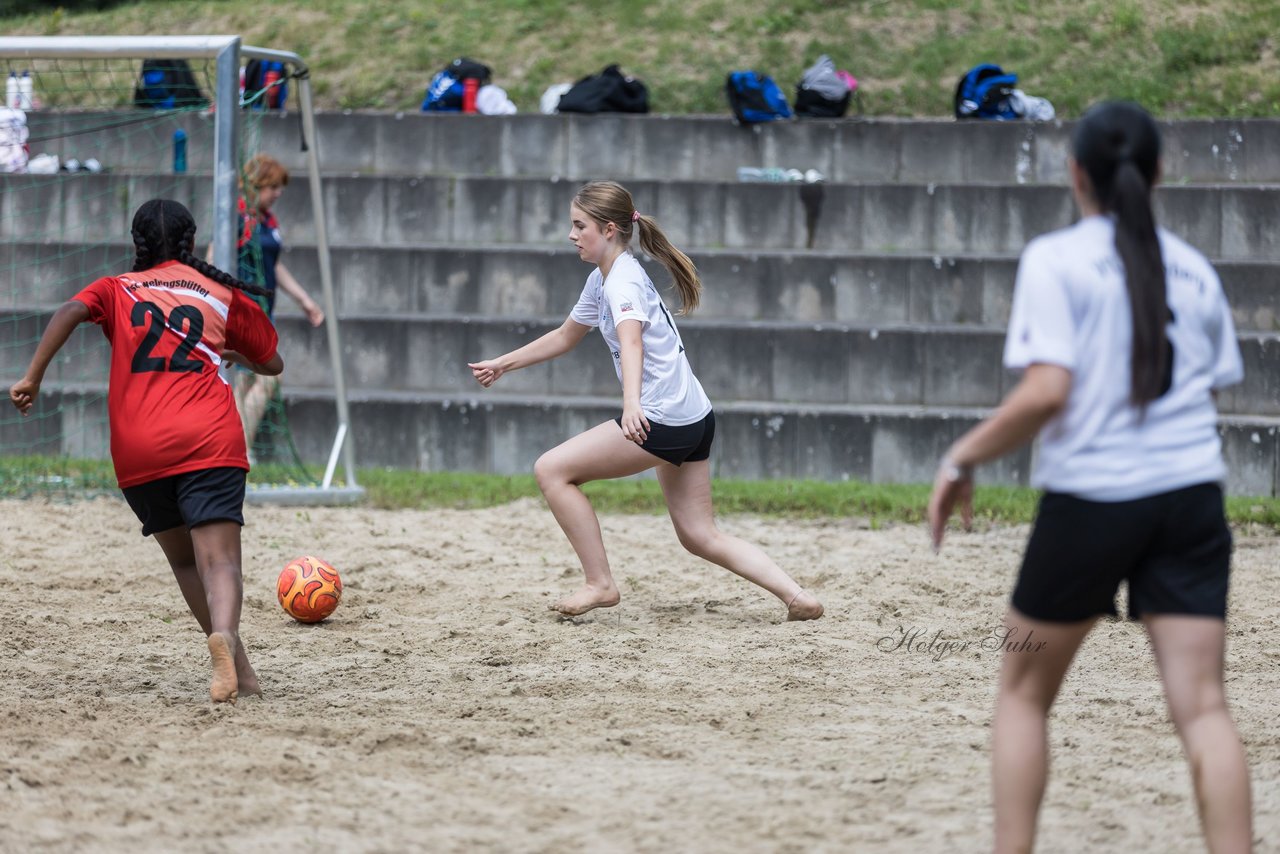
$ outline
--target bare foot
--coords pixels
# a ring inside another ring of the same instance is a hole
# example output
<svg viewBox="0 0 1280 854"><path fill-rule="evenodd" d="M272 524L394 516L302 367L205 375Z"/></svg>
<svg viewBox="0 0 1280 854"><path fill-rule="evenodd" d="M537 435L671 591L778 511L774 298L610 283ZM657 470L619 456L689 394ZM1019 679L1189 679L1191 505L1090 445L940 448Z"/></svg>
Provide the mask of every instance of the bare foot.
<svg viewBox="0 0 1280 854"><path fill-rule="evenodd" d="M577 592L554 603L549 608L567 616L577 616L597 608L616 606L620 600L620 594L616 587L612 585L608 588L602 589L585 586Z"/></svg>
<svg viewBox="0 0 1280 854"><path fill-rule="evenodd" d="M816 597L802 589L796 595L787 606L788 614L787 621L797 621L814 620L820 618L824 612L824 607Z"/></svg>
<svg viewBox="0 0 1280 854"><path fill-rule="evenodd" d="M223 633L215 632L208 637L207 642L211 657L213 675L210 687L211 700L216 703L223 702L235 703L238 692L234 649L236 645L235 639Z"/></svg>
<svg viewBox="0 0 1280 854"><path fill-rule="evenodd" d="M262 691L256 673L250 665L244 650L244 644L240 642L237 646L235 658L235 667L237 682L237 694L242 697L251 695L262 696Z"/></svg>

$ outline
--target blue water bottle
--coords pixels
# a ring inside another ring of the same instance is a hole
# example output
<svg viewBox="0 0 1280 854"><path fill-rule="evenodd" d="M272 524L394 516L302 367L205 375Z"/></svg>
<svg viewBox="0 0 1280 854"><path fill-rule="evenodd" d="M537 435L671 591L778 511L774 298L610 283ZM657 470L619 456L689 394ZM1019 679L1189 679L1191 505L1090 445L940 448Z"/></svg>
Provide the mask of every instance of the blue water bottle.
<svg viewBox="0 0 1280 854"><path fill-rule="evenodd" d="M187 135L185 131L181 129L177 129L174 133L173 138L174 143L173 164L173 171L176 173L185 173L187 170Z"/></svg>

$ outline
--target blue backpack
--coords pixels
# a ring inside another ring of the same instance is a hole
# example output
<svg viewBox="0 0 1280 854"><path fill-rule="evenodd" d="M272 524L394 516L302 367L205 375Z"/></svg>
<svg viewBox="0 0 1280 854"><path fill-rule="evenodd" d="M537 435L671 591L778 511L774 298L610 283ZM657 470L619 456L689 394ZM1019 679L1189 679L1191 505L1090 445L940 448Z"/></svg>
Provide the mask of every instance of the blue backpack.
<svg viewBox="0 0 1280 854"><path fill-rule="evenodd" d="M745 125L790 118L792 113L783 93L771 77L752 71L737 71L729 74L726 81L726 93L729 104L737 120Z"/></svg>
<svg viewBox="0 0 1280 854"><path fill-rule="evenodd" d="M463 106L464 80L477 79L479 87L488 84L491 78L491 70L487 65L465 57L461 57L454 60L441 71L434 75L427 87L421 110L429 112L460 112Z"/></svg>
<svg viewBox="0 0 1280 854"><path fill-rule="evenodd" d="M990 64L981 64L969 70L960 80L957 86L954 101L955 115L957 119L973 118L982 119L1008 120L1021 118L1011 106L1011 96L1017 81L1017 74L1007 73L999 66Z"/></svg>
<svg viewBox="0 0 1280 854"><path fill-rule="evenodd" d="M209 101L204 96L186 59L164 59L144 59L139 77L135 85L134 104L138 107L156 109L177 109L209 106Z"/></svg>

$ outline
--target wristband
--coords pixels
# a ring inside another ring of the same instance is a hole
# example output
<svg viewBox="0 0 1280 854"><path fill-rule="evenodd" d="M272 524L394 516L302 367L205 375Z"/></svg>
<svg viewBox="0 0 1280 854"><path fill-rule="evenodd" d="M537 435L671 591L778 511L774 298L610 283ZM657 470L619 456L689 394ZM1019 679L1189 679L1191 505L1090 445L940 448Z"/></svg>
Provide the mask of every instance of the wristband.
<svg viewBox="0 0 1280 854"><path fill-rule="evenodd" d="M974 465L960 465L956 463L949 457L944 457L940 465L944 478L948 482L955 483L965 481L970 481L973 479L974 469Z"/></svg>

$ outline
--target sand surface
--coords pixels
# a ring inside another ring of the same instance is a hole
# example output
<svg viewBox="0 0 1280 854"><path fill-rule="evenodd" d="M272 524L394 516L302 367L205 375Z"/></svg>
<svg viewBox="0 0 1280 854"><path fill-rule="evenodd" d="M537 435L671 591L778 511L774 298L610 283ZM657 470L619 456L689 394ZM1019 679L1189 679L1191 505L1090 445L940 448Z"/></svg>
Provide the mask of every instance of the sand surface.
<svg viewBox="0 0 1280 854"><path fill-rule="evenodd" d="M775 599L680 550L665 516L610 516L601 520L623 597L621 607L562 622L545 607L580 583L578 565L549 512L536 500L480 511L248 508L244 540L246 601L242 633L267 695L216 708L208 702L209 655L160 554L120 500L76 503L0 502L0 596L0 850L7 851L466 851L775 851L964 852L990 850L989 727L999 657L981 644L999 622L1027 530L1001 527L953 536L936 558L916 526L872 530L859 520L799 521L728 517L721 526L757 542L824 600L828 617L813 624L787 624ZM1090 637L1065 685L1052 724L1054 768L1042 821L1042 852L1202 852L1188 777L1141 628L1107 622ZM1229 693L1252 765L1258 851L1280 851L1280 589L1280 538L1239 530L1230 622ZM287 559L306 552L324 556L342 572L347 594L332 619L315 627L296 624L277 607L273 582ZM969 641L965 650L891 648L913 628L918 640Z"/></svg>

